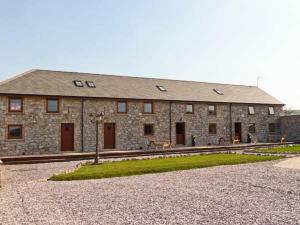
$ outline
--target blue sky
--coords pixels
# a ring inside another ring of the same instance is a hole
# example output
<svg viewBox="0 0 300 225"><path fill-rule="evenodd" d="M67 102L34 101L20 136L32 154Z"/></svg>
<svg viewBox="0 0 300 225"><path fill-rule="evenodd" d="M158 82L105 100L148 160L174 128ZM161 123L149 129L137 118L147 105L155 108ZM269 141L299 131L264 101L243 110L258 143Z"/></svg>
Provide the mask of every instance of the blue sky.
<svg viewBox="0 0 300 225"><path fill-rule="evenodd" d="M31 0L0 0L0 81L33 68L140 76L252 85L256 85L256 77L261 76L260 87L287 104L287 108L300 108L300 0L253 0L249 1L233 0L115 0L53 0L49 1Z"/></svg>

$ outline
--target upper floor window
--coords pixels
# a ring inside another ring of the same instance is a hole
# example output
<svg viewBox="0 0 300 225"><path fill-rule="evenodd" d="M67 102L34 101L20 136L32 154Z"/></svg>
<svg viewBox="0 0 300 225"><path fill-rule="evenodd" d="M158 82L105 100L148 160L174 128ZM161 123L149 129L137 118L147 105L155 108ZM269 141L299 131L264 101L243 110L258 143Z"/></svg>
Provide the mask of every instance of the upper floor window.
<svg viewBox="0 0 300 225"><path fill-rule="evenodd" d="M144 105L144 113L153 113L153 103L151 102L145 102Z"/></svg>
<svg viewBox="0 0 300 225"><path fill-rule="evenodd" d="M47 100L47 104L46 109L47 113L58 113L59 111L59 99L55 98L48 98Z"/></svg>
<svg viewBox="0 0 300 225"><path fill-rule="evenodd" d="M120 113L127 113L127 102L121 101L117 103L117 112Z"/></svg>
<svg viewBox="0 0 300 225"><path fill-rule="evenodd" d="M152 124L144 124L144 135L154 135L154 125Z"/></svg>
<svg viewBox="0 0 300 225"><path fill-rule="evenodd" d="M208 114L211 115L216 115L216 106L214 105L209 105L208 108Z"/></svg>
<svg viewBox="0 0 300 225"><path fill-rule="evenodd" d="M86 81L87 86L91 88L96 88L96 86L93 81Z"/></svg>
<svg viewBox="0 0 300 225"><path fill-rule="evenodd" d="M186 110L185 109L186 113L192 114L193 112L194 114L194 105L192 104L186 104L186 108L185 106Z"/></svg>
<svg viewBox="0 0 300 225"><path fill-rule="evenodd" d="M269 107L268 111L269 113L269 115L274 115L275 114L274 107Z"/></svg>
<svg viewBox="0 0 300 225"><path fill-rule="evenodd" d="M276 131L276 124L274 123L270 123L269 126L269 133L275 133Z"/></svg>
<svg viewBox="0 0 300 225"><path fill-rule="evenodd" d="M248 128L250 134L251 132L252 134L256 133L256 130L255 125L256 124L252 123L248 125L249 130Z"/></svg>
<svg viewBox="0 0 300 225"><path fill-rule="evenodd" d="M23 99L20 97L10 97L9 100L9 107L8 105L9 109L8 108L9 112L22 112L23 110Z"/></svg>
<svg viewBox="0 0 300 225"><path fill-rule="evenodd" d="M254 106L248 106L248 111L249 115L254 115L255 114L255 110Z"/></svg>
<svg viewBox="0 0 300 225"><path fill-rule="evenodd" d="M161 91L166 92L167 91L165 87L160 85L156 85L157 88Z"/></svg>
<svg viewBox="0 0 300 225"><path fill-rule="evenodd" d="M73 81L75 86L78 87L83 87L84 86L82 81L80 80L75 80Z"/></svg>
<svg viewBox="0 0 300 225"><path fill-rule="evenodd" d="M8 125L8 139L22 139L22 125Z"/></svg>
<svg viewBox="0 0 300 225"><path fill-rule="evenodd" d="M210 125L209 123L209 134L217 134L217 125L215 123L211 123Z"/></svg>

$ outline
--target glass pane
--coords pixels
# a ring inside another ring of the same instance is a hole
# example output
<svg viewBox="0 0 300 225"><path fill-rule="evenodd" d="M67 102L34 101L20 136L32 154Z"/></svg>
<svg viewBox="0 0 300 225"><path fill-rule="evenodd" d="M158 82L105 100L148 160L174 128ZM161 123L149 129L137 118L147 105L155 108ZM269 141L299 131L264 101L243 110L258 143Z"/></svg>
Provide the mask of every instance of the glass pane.
<svg viewBox="0 0 300 225"><path fill-rule="evenodd" d="M21 132L21 127L19 126L9 126L9 138L12 139L20 139L22 135Z"/></svg>
<svg viewBox="0 0 300 225"><path fill-rule="evenodd" d="M255 112L254 111L254 107L249 107L249 114L254 114Z"/></svg>
<svg viewBox="0 0 300 225"><path fill-rule="evenodd" d="M186 105L186 112L191 113L193 112L193 105Z"/></svg>
<svg viewBox="0 0 300 225"><path fill-rule="evenodd" d="M48 100L48 112L58 112L58 100Z"/></svg>
<svg viewBox="0 0 300 225"><path fill-rule="evenodd" d="M152 103L145 103L144 106L144 112L147 113L152 113Z"/></svg>
<svg viewBox="0 0 300 225"><path fill-rule="evenodd" d="M21 111L22 109L22 100L20 99L10 99L10 111Z"/></svg>
<svg viewBox="0 0 300 225"><path fill-rule="evenodd" d="M272 115L274 114L274 108L273 107L269 107L269 114Z"/></svg>
<svg viewBox="0 0 300 225"><path fill-rule="evenodd" d="M126 111L126 103L124 102L119 102L118 105L118 112L125 113Z"/></svg>

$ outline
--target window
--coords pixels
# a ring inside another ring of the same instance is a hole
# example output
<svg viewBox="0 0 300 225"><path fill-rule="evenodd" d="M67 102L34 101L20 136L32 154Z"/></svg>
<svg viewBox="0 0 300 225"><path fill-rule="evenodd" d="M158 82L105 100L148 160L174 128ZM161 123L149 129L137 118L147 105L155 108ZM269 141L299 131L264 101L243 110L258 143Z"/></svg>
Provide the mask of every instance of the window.
<svg viewBox="0 0 300 225"><path fill-rule="evenodd" d="M221 91L217 89L213 89L215 93L216 92L218 95L222 95L225 94Z"/></svg>
<svg viewBox="0 0 300 225"><path fill-rule="evenodd" d="M166 92L167 91L165 87L158 85L155 86L161 91Z"/></svg>
<svg viewBox="0 0 300 225"><path fill-rule="evenodd" d="M82 81L78 80L75 80L73 81L75 86L78 87L83 87L84 86Z"/></svg>
<svg viewBox="0 0 300 225"><path fill-rule="evenodd" d="M90 88L96 88L96 87L93 81L86 81L87 86Z"/></svg>
<svg viewBox="0 0 300 225"><path fill-rule="evenodd" d="M249 133L253 134L256 133L255 123L254 125L254 123L250 123L248 126Z"/></svg>
<svg viewBox="0 0 300 225"><path fill-rule="evenodd" d="M59 99L54 98L50 98L48 99L47 100L47 104L46 109L47 113L58 113L59 111Z"/></svg>
<svg viewBox="0 0 300 225"><path fill-rule="evenodd" d="M144 113L153 113L153 103L151 102L148 102L144 103Z"/></svg>
<svg viewBox="0 0 300 225"><path fill-rule="evenodd" d="M208 114L211 115L216 115L216 106L214 105L209 105L208 108Z"/></svg>
<svg viewBox="0 0 300 225"><path fill-rule="evenodd" d="M22 139L22 125L8 125L8 139Z"/></svg>
<svg viewBox="0 0 300 225"><path fill-rule="evenodd" d="M118 102L117 105L117 112L120 113L127 113L127 102Z"/></svg>
<svg viewBox="0 0 300 225"><path fill-rule="evenodd" d="M211 123L210 125L209 123L209 134L216 134L217 132L217 127L215 123Z"/></svg>
<svg viewBox="0 0 300 225"><path fill-rule="evenodd" d="M9 99L9 112L22 112L23 110L23 99L19 97L12 97L10 98Z"/></svg>
<svg viewBox="0 0 300 225"><path fill-rule="evenodd" d="M152 124L144 124L144 135L153 135L154 133L154 125Z"/></svg>
<svg viewBox="0 0 300 225"><path fill-rule="evenodd" d="M276 124L274 123L270 123L269 126L269 133L275 133L276 131Z"/></svg>
<svg viewBox="0 0 300 225"><path fill-rule="evenodd" d="M255 113L255 111L254 106L250 106L249 105L248 110L249 115L254 115Z"/></svg>
<svg viewBox="0 0 300 225"><path fill-rule="evenodd" d="M269 115L274 115L275 114L274 109L274 107L269 107L269 111L268 109Z"/></svg>
<svg viewBox="0 0 300 225"><path fill-rule="evenodd" d="M186 104L186 113L191 114L195 113L194 112L194 105L192 104Z"/></svg>

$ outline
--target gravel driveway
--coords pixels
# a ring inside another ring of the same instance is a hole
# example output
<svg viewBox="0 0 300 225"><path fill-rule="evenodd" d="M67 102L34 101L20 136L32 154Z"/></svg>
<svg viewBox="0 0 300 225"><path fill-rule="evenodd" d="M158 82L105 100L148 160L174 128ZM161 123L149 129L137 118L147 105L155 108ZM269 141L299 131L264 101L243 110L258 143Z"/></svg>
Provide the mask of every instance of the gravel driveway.
<svg viewBox="0 0 300 225"><path fill-rule="evenodd" d="M60 182L44 181L53 173L73 168L79 162L72 162L26 165L16 165L6 166L6 180L5 187L0 190L0 224L116 224L236 224L300 224L300 170L281 168L274 166L278 161L230 166L222 166L210 168L118 178L95 180Z"/></svg>

